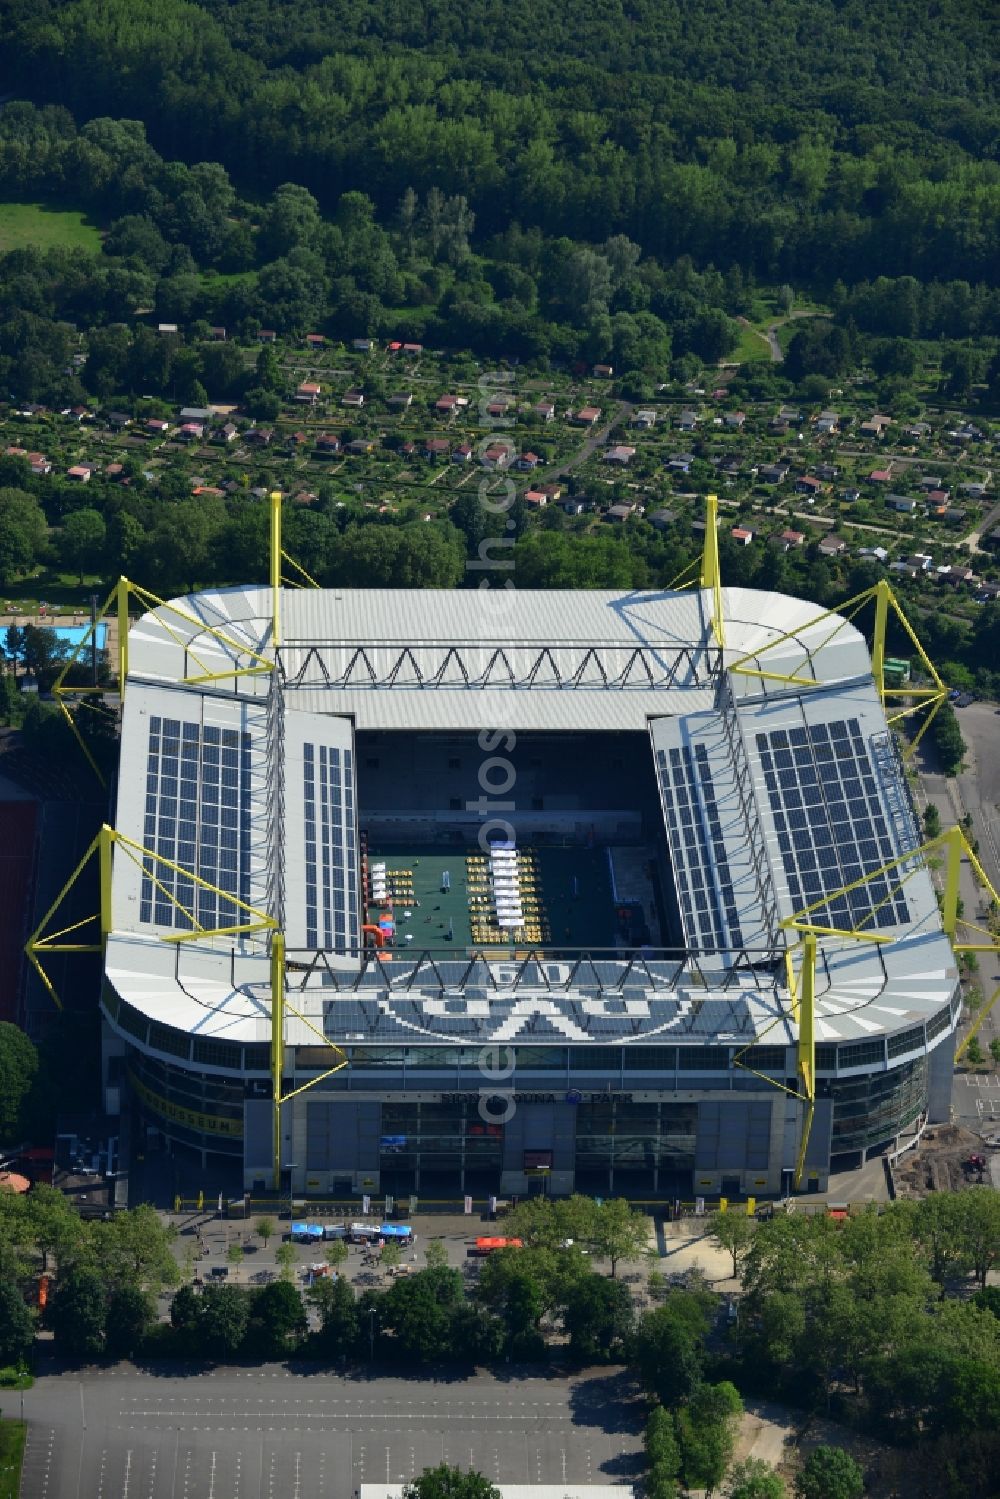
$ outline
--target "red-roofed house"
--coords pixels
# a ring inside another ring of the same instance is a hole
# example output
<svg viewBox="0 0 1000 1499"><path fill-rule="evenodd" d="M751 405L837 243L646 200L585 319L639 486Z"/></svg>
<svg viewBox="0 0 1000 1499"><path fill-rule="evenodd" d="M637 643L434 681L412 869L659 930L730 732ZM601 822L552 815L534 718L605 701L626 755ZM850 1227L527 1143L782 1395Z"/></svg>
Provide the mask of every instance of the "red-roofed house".
<svg viewBox="0 0 1000 1499"><path fill-rule="evenodd" d="M583 406L572 418L574 424L581 425L589 427L595 425L600 418L601 414L601 409L593 406Z"/></svg>

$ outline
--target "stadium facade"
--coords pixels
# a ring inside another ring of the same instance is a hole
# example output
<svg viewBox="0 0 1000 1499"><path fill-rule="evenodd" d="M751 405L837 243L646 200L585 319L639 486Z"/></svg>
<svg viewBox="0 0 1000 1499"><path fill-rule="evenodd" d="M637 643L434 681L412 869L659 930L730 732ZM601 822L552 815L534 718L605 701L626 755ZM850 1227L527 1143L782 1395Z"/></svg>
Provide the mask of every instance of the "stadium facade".
<svg viewBox="0 0 1000 1499"><path fill-rule="evenodd" d="M653 1197L825 1190L829 1176L948 1113L959 997L957 966L925 862L911 799L862 634L847 619L784 596L734 588L655 593L312 590L253 588L197 594L148 611L129 632L103 993L106 1084L125 1090L173 1147L241 1162L246 1190L276 1187L283 1172L296 1193L417 1192L426 1198L575 1190Z"/></svg>

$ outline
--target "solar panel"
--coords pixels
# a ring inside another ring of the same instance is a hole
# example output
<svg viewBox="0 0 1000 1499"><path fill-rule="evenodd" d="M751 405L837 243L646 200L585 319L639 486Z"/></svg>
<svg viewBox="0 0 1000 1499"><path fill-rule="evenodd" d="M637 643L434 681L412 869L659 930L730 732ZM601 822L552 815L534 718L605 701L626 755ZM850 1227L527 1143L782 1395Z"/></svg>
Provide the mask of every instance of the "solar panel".
<svg viewBox="0 0 1000 1499"><path fill-rule="evenodd" d="M676 882L687 940L693 945L720 951L743 945L737 910L732 901L732 879L726 846L722 838L717 795L706 746L670 748L669 763L661 750L658 759ZM731 900L720 902L720 892L728 891Z"/></svg>
<svg viewBox="0 0 1000 1499"><path fill-rule="evenodd" d="M250 824L250 734L153 715L149 724L143 842L161 858L145 866L140 892L140 922L191 930L192 922L173 900L195 913L198 922L205 928L238 924L242 913L228 895L248 900L250 879L249 838ZM210 890L195 884L192 872L218 889Z"/></svg>
<svg viewBox="0 0 1000 1499"><path fill-rule="evenodd" d="M353 758L351 750L305 744L303 748L303 795L305 843L306 946L341 950L356 944L358 933L358 896L353 771Z"/></svg>
<svg viewBox="0 0 1000 1499"><path fill-rule="evenodd" d="M808 907L823 897L877 870L897 854L882 812L875 772L858 718L756 734L756 744L790 895L795 904ZM910 920L905 895L888 893L892 881L872 880L851 893L816 908L810 918L819 925L885 928Z"/></svg>

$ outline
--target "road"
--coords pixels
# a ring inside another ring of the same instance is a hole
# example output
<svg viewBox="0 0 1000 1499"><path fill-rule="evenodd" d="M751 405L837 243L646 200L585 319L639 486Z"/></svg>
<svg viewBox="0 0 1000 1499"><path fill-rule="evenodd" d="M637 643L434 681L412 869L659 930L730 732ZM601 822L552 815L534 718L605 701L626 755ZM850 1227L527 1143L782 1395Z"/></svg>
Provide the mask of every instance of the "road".
<svg viewBox="0 0 1000 1499"><path fill-rule="evenodd" d="M960 820L968 813L972 819L970 838L978 843L979 859L989 880L1000 890L1000 770L994 748L1000 727L995 703L978 702L958 711L958 720L967 745L966 768L958 777L946 778L937 772L929 736L922 741L920 757L922 801L930 801L937 807L944 828ZM994 1073L959 1073L955 1075L952 1097L954 1121L975 1131L993 1135L1000 1127L1000 1078ZM960 871L960 894L966 919L984 927L989 898L974 879L971 866L964 860ZM987 1002L1000 984L1000 957L990 953L980 953L977 979ZM985 1019L977 1035L984 1050L1000 1032L1000 1004ZM965 941L980 942L988 940L980 933L966 929L961 933ZM936 883L941 886L943 870L935 872Z"/></svg>
<svg viewBox="0 0 1000 1499"><path fill-rule="evenodd" d="M591 431L579 449L558 465L546 471L545 478L549 480L558 480L583 464L601 447L607 442L610 431L617 424L627 424L633 411L633 402L621 401L616 404L614 415L596 429Z"/></svg>
<svg viewBox="0 0 1000 1499"><path fill-rule="evenodd" d="M23 1399L29 1432L21 1499L350 1499L362 1482L407 1482L425 1467L443 1461L477 1469L496 1482L549 1484L630 1481L641 1468L641 1412L619 1372L601 1369L569 1377L519 1374L506 1378L481 1373L467 1379L341 1376L274 1365L183 1374L125 1366L42 1377Z"/></svg>
<svg viewBox="0 0 1000 1499"><path fill-rule="evenodd" d="M791 321L807 318L811 319L830 318L832 314L808 309L794 310L785 317L775 320L764 329L764 336L768 344L772 363L780 363L784 361L784 353L777 337L777 331Z"/></svg>

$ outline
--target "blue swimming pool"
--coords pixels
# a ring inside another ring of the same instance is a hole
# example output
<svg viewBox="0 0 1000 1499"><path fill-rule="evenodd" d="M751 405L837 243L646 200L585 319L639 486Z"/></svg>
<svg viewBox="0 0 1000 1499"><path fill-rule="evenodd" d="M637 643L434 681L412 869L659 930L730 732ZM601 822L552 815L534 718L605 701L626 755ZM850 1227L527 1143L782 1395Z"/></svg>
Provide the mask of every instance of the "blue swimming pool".
<svg viewBox="0 0 1000 1499"><path fill-rule="evenodd" d="M83 625L79 626L65 626L53 627L52 633L60 640L71 646L77 646L82 642L87 632L88 626ZM100 621L95 628L98 649L103 650L106 643L107 625Z"/></svg>

